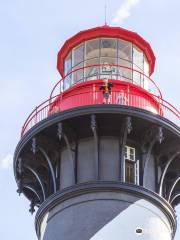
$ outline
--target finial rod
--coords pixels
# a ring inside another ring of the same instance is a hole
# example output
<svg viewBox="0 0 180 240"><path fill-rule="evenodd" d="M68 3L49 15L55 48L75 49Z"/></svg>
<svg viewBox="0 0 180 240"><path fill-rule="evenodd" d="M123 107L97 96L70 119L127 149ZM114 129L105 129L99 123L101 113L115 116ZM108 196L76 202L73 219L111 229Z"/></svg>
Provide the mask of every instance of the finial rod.
<svg viewBox="0 0 180 240"><path fill-rule="evenodd" d="M105 3L105 25L107 25L107 3Z"/></svg>

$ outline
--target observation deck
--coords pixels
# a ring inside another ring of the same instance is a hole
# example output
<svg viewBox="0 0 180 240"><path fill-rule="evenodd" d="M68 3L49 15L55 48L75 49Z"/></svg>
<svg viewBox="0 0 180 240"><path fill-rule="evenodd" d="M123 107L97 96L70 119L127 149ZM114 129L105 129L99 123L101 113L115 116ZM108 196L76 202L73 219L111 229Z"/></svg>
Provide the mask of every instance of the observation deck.
<svg viewBox="0 0 180 240"><path fill-rule="evenodd" d="M103 104L103 94L99 87L103 84L105 77L109 79L109 82L113 83L110 100L109 104L115 104L121 106L133 107L143 109L148 111L156 115L159 115L166 118L171 121L180 126L180 112L171 104L162 98L162 95L159 89L152 79L146 76L142 73L136 70L129 68L125 66L105 65L97 65L93 66L88 66L84 68L77 69L69 74L64 78L63 78L56 84L51 93L49 98L34 109L25 122L22 128L21 136L23 136L28 130L39 122L46 118L63 111L73 108L83 106L92 105ZM130 72L140 75L139 76L142 81L146 79L150 87L148 91L134 81L133 78L124 78L119 75L115 74L107 75L101 74L95 75L88 79L84 78L71 85L67 90L63 90L64 83L71 73L72 74L77 75L79 71L84 71L89 68L95 67L96 68L101 68L105 66L110 68L113 67L124 70Z"/></svg>
<svg viewBox="0 0 180 240"><path fill-rule="evenodd" d="M62 77L56 84L51 92L49 99L44 102L34 109L25 122L22 128L21 137L32 127L44 119L63 111L77 107L81 107L91 105L97 105L104 104L104 94L101 89L105 81L112 85L109 93L108 104L130 107L146 110L156 115L166 118L179 126L180 124L180 112L163 98L160 90L156 83L151 78L151 74L153 73L155 64L155 56L149 44L136 33L120 28L115 28L107 26L104 26L80 32L65 42L58 55L58 60L57 67Z"/></svg>

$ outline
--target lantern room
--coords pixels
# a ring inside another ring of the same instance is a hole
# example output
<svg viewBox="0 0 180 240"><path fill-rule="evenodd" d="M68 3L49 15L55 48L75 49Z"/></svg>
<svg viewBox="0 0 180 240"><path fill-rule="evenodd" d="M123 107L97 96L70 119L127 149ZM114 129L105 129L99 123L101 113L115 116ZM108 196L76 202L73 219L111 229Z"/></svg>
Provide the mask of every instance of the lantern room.
<svg viewBox="0 0 180 240"><path fill-rule="evenodd" d="M82 31L66 41L58 54L58 60L57 67L63 79L54 87L50 97L51 99L60 93L62 94L51 101L50 114L79 106L101 104L106 103L123 105L141 108L156 113L163 115L162 109L160 108L158 100L162 96L160 91L154 81L150 79L150 77L154 70L155 62L155 57L149 44L141 37L136 33L120 28L110 27L106 25L104 26ZM106 95L108 99L104 100L104 90L109 83L110 85L109 94Z"/></svg>
<svg viewBox="0 0 180 240"><path fill-rule="evenodd" d="M58 54L58 69L61 75L64 76L69 75L64 80L63 89L66 90L71 86L78 83L87 81L107 78L115 80L119 80L129 82L148 90L148 77L152 74L154 69L155 59L153 52L149 44L137 34L121 28L112 28L114 27L104 26L84 31L79 33L67 41L66 42ZM79 69L78 72L74 70Z"/></svg>

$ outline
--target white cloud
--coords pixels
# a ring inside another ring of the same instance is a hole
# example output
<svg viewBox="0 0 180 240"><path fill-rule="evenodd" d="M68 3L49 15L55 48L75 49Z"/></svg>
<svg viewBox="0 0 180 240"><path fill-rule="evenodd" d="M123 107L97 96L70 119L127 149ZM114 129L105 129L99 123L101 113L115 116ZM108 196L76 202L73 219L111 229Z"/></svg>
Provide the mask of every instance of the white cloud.
<svg viewBox="0 0 180 240"><path fill-rule="evenodd" d="M122 24L124 19L128 18L131 14L131 9L141 1L142 0L125 0L117 11L115 16L112 21L112 24Z"/></svg>
<svg viewBox="0 0 180 240"><path fill-rule="evenodd" d="M4 170L9 169L12 167L13 160L13 158L12 154L7 154L4 158L0 159L0 170L2 169L6 169Z"/></svg>

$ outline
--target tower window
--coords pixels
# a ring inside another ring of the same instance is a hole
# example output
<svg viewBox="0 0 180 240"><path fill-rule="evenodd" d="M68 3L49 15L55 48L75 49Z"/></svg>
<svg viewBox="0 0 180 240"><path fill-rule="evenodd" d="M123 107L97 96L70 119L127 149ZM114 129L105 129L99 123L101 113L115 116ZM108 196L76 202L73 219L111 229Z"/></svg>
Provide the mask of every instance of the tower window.
<svg viewBox="0 0 180 240"><path fill-rule="evenodd" d="M124 160L125 162L124 167L125 165L124 174L124 178L125 182L129 183L138 184L139 184L139 160L136 159L136 149L128 146L125 146L125 153Z"/></svg>

